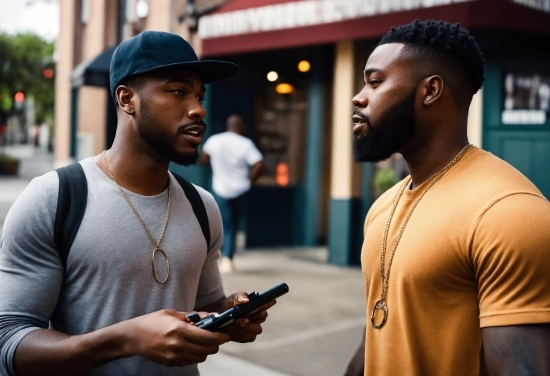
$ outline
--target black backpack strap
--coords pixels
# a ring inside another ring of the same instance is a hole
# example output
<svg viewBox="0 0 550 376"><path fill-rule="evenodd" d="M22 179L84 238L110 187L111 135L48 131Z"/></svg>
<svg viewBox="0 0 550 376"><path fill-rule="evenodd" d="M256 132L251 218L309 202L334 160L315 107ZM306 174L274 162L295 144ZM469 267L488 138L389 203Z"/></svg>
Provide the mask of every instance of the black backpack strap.
<svg viewBox="0 0 550 376"><path fill-rule="evenodd" d="M190 202L195 215L199 223L207 244L207 250L211 249L210 248L210 230L208 218L205 206L200 195L195 187L181 176L171 171L173 175L181 186Z"/></svg>
<svg viewBox="0 0 550 376"><path fill-rule="evenodd" d="M59 180L59 188L57 208L54 229L54 240L60 257L64 266L66 266L67 257L72 244L78 231L86 209L88 192L87 187L87 182L85 174L80 163L73 163L73 164L57 169Z"/></svg>

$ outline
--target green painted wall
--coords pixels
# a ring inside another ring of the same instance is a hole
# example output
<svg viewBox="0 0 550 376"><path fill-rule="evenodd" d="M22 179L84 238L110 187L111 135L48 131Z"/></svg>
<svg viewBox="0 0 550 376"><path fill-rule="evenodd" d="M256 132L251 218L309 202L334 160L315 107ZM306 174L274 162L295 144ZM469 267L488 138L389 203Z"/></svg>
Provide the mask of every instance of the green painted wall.
<svg viewBox="0 0 550 376"><path fill-rule="evenodd" d="M324 87L322 73L322 62L318 53L312 63L312 74L308 92L307 127L304 184L304 193L302 197L298 197L297 203L302 204L299 208L303 230L299 232L300 238L296 240L296 244L312 246L318 244L319 240L320 212L320 202L322 178L323 144L323 133L324 121L323 117Z"/></svg>
<svg viewBox="0 0 550 376"><path fill-rule="evenodd" d="M361 209L362 205L360 199L330 199L329 204L329 234L328 238L329 256L329 262L338 265L356 265L360 264L360 259L361 237L360 235L362 227L363 219L361 219Z"/></svg>
<svg viewBox="0 0 550 376"><path fill-rule="evenodd" d="M77 144L78 114L78 88L71 88L71 99L70 130L70 157L75 161L77 154Z"/></svg>

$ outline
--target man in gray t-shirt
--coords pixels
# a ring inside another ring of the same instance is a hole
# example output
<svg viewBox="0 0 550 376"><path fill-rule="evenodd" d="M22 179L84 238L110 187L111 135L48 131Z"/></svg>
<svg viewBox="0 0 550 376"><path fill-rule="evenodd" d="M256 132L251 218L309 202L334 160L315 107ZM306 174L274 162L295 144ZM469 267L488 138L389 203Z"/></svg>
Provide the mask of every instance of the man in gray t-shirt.
<svg viewBox="0 0 550 376"><path fill-rule="evenodd" d="M199 61L188 43L175 34L147 31L121 44L113 54L110 75L111 92L117 104L118 130L111 150L80 162L87 180L88 190L86 210L64 266L55 244L53 236L59 186L57 174L52 172L33 180L14 204L5 221L0 255L0 375L81 375L198 375L196 363L217 352L220 345L228 341L249 342L256 339L272 301L257 312L228 326L224 333L213 333L198 328L188 319L186 311L218 312L248 301L247 293L237 293L225 298L217 265L222 233L220 214L212 195L196 186L205 207L211 232L209 249L190 203L181 187L168 169L169 161L187 165L197 161L197 149L205 129L203 121L206 113L201 103L205 90L203 84L231 76L239 69L231 63L215 61Z"/></svg>

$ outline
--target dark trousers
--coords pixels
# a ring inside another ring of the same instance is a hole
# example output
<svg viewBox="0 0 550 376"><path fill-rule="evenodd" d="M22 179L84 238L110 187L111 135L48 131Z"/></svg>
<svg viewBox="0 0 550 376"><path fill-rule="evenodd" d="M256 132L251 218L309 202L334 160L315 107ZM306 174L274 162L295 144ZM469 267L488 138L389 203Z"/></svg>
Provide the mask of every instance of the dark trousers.
<svg viewBox="0 0 550 376"><path fill-rule="evenodd" d="M221 249L222 257L226 257L232 259L234 255L236 246L236 236L239 229L240 222L243 218L245 211L246 197L246 193L243 194L234 198L229 199L223 198L214 193L214 197L220 210L224 232L224 237Z"/></svg>

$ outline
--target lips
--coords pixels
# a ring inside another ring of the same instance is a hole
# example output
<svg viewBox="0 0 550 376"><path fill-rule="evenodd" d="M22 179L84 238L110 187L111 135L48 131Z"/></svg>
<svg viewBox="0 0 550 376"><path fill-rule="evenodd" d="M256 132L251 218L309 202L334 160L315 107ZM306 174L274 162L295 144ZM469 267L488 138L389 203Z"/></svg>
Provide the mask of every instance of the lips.
<svg viewBox="0 0 550 376"><path fill-rule="evenodd" d="M182 128L180 131L185 139L191 144L194 145L199 145L202 141L202 137L205 131L206 127L203 125L190 125Z"/></svg>
<svg viewBox="0 0 550 376"><path fill-rule="evenodd" d="M354 124L353 131L355 133L363 133L367 130L365 118L361 116L356 113L355 112L352 116L352 120Z"/></svg>

